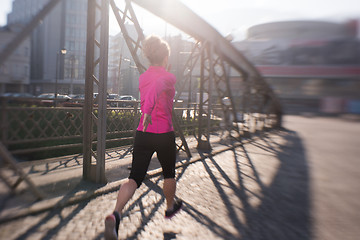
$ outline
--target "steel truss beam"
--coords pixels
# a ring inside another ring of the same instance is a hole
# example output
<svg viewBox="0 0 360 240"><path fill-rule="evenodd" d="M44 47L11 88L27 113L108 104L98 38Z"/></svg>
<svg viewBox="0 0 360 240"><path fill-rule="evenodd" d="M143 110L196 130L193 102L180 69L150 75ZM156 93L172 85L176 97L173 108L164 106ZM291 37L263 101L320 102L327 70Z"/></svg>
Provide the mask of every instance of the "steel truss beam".
<svg viewBox="0 0 360 240"><path fill-rule="evenodd" d="M124 38L140 74L145 72L146 68L142 62L139 56L141 56L141 49L142 51L141 43L144 39L143 31L140 26L130 0L125 0L125 5L124 10L120 9L115 3L114 0L110 0L110 4L118 23ZM173 119L174 129L177 134L181 140L181 144L179 145L177 150L183 150L187 153L188 157L192 157L185 138L179 124L178 119L178 115L177 117L174 110L173 112ZM131 21L135 28L137 33L136 39L129 35L125 25L126 20Z"/></svg>
<svg viewBox="0 0 360 240"><path fill-rule="evenodd" d="M144 37L133 8L131 2L135 3L196 39L193 50L184 68L184 77L182 82L178 82L177 87L178 93L176 97L177 100L186 84L191 78L195 65L199 60L201 65L200 94L200 105L198 117L199 129L197 137L200 148L210 148L210 124L212 108L212 101L213 88L215 87L219 99L229 98L230 104L219 101L224 112L231 112L235 121L238 122L237 115L238 106L234 103L227 69L233 68L240 74L245 86L241 110L244 114L248 113L257 112L276 115L276 125L281 126L282 109L278 99L271 89L252 64L227 40L221 36L218 32L179 1L173 0L125 0L126 5L123 11L116 6L114 0L88 0L87 40L86 57L86 72L84 118L83 134L84 156L83 179L99 182L106 182L105 173L106 106L107 79L108 63L108 46L109 2L117 19L117 20L140 74L146 70L140 59L141 41ZM60 0L50 0L48 4L44 7L4 49L0 54L0 65L4 62L21 43ZM137 30L138 38L132 40L125 27L125 19L132 21ZM230 135L235 131L239 135L239 128L237 124L228 124L227 128ZM99 94L96 100L93 99L94 86L98 87ZM183 145L179 147L184 149L189 153L186 142L181 133ZM92 148L94 139L98 141L96 149ZM177 129L181 131L175 118L174 124ZM94 102L98 102L98 109L94 108ZM97 136L93 135L96 128ZM204 93L208 94L207 98Z"/></svg>
<svg viewBox="0 0 360 240"><path fill-rule="evenodd" d="M205 41L214 46L214 51L233 67L235 69L244 75L254 78L261 82L262 87L267 90L268 94L275 104L279 111L281 111L281 106L279 100L257 70L234 46L210 25L193 12L187 7L179 1L175 0L170 1L166 0L131 0L135 3L151 12L155 15L163 19L174 26L200 41Z"/></svg>
<svg viewBox="0 0 360 240"><path fill-rule="evenodd" d="M210 142L210 125L212 105L211 106L212 98L212 89L214 73L214 69L212 63L212 52L213 50L210 45L205 43L205 48L201 53L201 57L200 80L200 93L199 106L198 125L199 123L198 132L198 148L210 150L211 149ZM208 93L207 97L203 95L206 91L207 95ZM206 125L206 128L203 126ZM207 75L205 71L207 71ZM203 135L205 138L204 140Z"/></svg>
<svg viewBox="0 0 360 240"><path fill-rule="evenodd" d="M230 121L230 115L233 115L234 122L238 123L238 118L236 112L237 109L234 100L231 89L229 76L230 72L230 65L226 69L226 64L224 60L220 57L216 55L216 59L214 61L214 81L216 88L220 105L222 110L224 114L225 122L225 130L228 131L228 136L232 138L238 139L240 136L240 130L238 124L232 124ZM233 135L235 132L235 136Z"/></svg>
<svg viewBox="0 0 360 240"><path fill-rule="evenodd" d="M211 148L210 143L211 121L212 112L214 112L213 108L215 99L213 95L216 91L219 104L224 114L225 119L227 117L228 113L233 115L233 119L237 122L236 110L232 95L228 76L226 72L224 61L214 52L214 47L208 42L204 42L199 49L201 62L200 73L200 95L199 104L198 125L199 123L197 141L198 139L198 148L210 150ZM226 125L225 130L228 131L228 136L233 137L238 139L240 135L240 131L237 124L232 124L228 121L225 121ZM222 101L226 98L228 102ZM184 81L189 81L186 77ZM195 68L192 65L190 69ZM234 132L238 134L233 136ZM187 84L185 82L181 84Z"/></svg>
<svg viewBox="0 0 360 240"><path fill-rule="evenodd" d="M139 57L141 54L141 42L144 38L143 33L135 14L130 1L125 0L125 8L126 9L122 10L115 4L114 0L110 0L110 4L113 11L122 33L128 47L133 58L137 68L140 74L146 71L146 67L142 64ZM131 21L134 25L137 33L137 39L133 39L129 34L124 22L127 20Z"/></svg>
<svg viewBox="0 0 360 240"><path fill-rule="evenodd" d="M107 83L108 61L109 21L109 0L88 0L87 32L86 65L85 95L84 114L83 139L83 149L84 153L83 168L83 179L102 183L106 183L105 170L106 129L107 109ZM96 99L93 98L94 86L98 86L98 95ZM97 140L96 150L93 150L93 140ZM98 104L98 108L93 108L96 101ZM94 127L97 131L96 137L94 134Z"/></svg>
<svg viewBox="0 0 360 240"><path fill-rule="evenodd" d="M203 44L205 43L210 46L207 48L208 56L217 55L219 60L208 57L208 65L205 64L204 53L202 53L201 68L201 76L200 105L199 122L203 121L203 114L207 114L209 120L211 109L208 107L212 105L204 101L203 91L208 87L209 91L209 98L211 102L212 87L214 82L216 86L219 97L224 96L228 97L230 101L230 107L220 101L224 110L230 110L233 116L234 122L239 122L237 118L237 108L232 97L229 78L224 70L225 62L231 68L235 69L239 73L245 84L253 86L258 95L266 99L268 103L271 102L271 107L272 111L277 117L277 125L280 126L281 122L282 109L278 98L253 65L226 39L222 36L212 27L183 4L179 1L157 0L131 0L135 3L171 24L194 38ZM200 126L198 140L203 141L202 135L205 133L205 137L209 142L209 137L206 133L210 129L204 130L202 129L204 125L201 122ZM234 129L239 134L239 127L232 124L228 124L228 130ZM221 75L217 76L216 65L219 65L223 72ZM209 81L204 73L206 67L207 67ZM220 85L225 85L224 90ZM205 111L204 106L208 106ZM206 85L206 80L209 83ZM244 95L248 95L246 92Z"/></svg>
<svg viewBox="0 0 360 240"><path fill-rule="evenodd" d="M16 35L14 39L9 42L7 46L5 46L3 51L1 52L0 53L0 65L2 65L7 59L32 32L37 26L45 17L61 0L50 0L43 8L43 9L38 12L32 19L22 30L18 35Z"/></svg>

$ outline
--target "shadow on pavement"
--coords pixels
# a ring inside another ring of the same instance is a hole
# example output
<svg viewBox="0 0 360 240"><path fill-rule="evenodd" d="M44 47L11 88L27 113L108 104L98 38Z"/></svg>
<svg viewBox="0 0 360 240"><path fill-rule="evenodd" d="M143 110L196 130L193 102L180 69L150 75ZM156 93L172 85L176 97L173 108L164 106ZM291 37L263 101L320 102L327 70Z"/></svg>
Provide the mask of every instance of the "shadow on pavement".
<svg viewBox="0 0 360 240"><path fill-rule="evenodd" d="M47 233L42 239L46 240L51 239L58 233L60 229L64 226L75 216L88 204L88 201L80 202L76 207L69 215L64 218L61 213L62 209L55 209L49 212L47 212L45 216L36 224L30 228L24 233L15 239L18 240L22 240L29 239L30 235L37 231L44 225L46 224L52 219L56 216L58 216L61 220L57 226L57 227L50 230Z"/></svg>
<svg viewBox="0 0 360 240"><path fill-rule="evenodd" d="M233 225L238 230L238 235L231 233L207 216L196 210L196 207L186 204L184 210L200 223L204 225L216 235L224 239L271 239L282 240L292 239L311 240L311 219L309 171L306 158L306 152L300 138L295 132L287 131L281 131L277 133L286 140L284 145L279 145L271 139L264 136L258 141L250 143L254 146L272 154L279 160L280 164L274 177L271 183L267 186L263 183L251 156L247 151L248 145L241 146L243 154L238 150L233 150L238 182L234 182L234 177L231 179L228 175L215 160L213 157L209 157L210 161L202 161L205 168L220 196ZM233 191L236 198L240 200L242 204L242 210L245 220L241 220L235 210L240 208L232 204L231 197L226 193L225 188L214 171L214 167L221 177ZM252 192L244 182L244 179L251 177L258 186L261 194ZM251 205L249 200L250 196L257 198L260 204L256 206ZM250 168L252 172L252 177L244 173L244 167Z"/></svg>
<svg viewBox="0 0 360 240"><path fill-rule="evenodd" d="M122 217L128 216L132 210L136 207L140 207L141 217L141 225L132 235L127 237L128 240L135 239L139 239L139 236L148 224L153 218L155 214L159 211L160 206L165 202L165 198L163 195L163 190L158 183L162 180L162 177L155 180L150 180L146 178L143 183L148 189L144 192L123 212ZM162 196L154 205L153 203L151 211L146 217L144 211L144 207L142 201L143 197L145 197L151 190ZM176 238L176 234L172 232L164 232L164 240L168 239L168 240ZM183 175L187 169L188 165L180 169L177 173L176 180L178 181ZM183 160L186 161L185 157Z"/></svg>
<svg viewBox="0 0 360 240"><path fill-rule="evenodd" d="M301 240L311 239L311 228L312 224L311 217L309 168L306 156L306 151L300 138L296 132L288 131L279 132L286 141L286 145L278 146L280 150L274 150L273 147L275 144L271 138L262 138L264 144L257 146L267 149L275 151L280 162L278 170L271 184L263 189L263 195L261 199L261 204L256 210L253 215L249 216L250 221L249 230L255 230L260 235L260 239L303 239ZM250 158L247 159L251 162Z"/></svg>
<svg viewBox="0 0 360 240"><path fill-rule="evenodd" d="M197 222L204 226L221 239L242 239L311 240L311 229L312 223L311 218L309 170L307 164L306 153L301 139L296 132L286 131L280 131L276 134L284 140L280 144L265 135L258 140L243 145L232 150L232 157L228 159L215 160L216 157L200 153L206 159L201 161L224 206L224 211L228 214L228 218L236 230L236 232L231 231L221 224L209 214L203 213L185 199L183 210ZM160 183L162 177L147 179L142 183L148 188L138 196L123 213L122 217L129 216L135 208L139 207L141 226L131 235L126 239L138 239L147 226L165 201ZM28 239L32 233L37 231L55 217L61 219L56 227L49 230L42 239L51 239L90 202L88 200L76 204L70 214L64 217L61 213L62 208L56 208L43 214L38 222L15 239ZM279 162L275 174L270 183L265 182L262 174L264 169L259 169L259 159L254 158L255 154L263 155L262 160L269 154ZM100 187L86 182L80 182L78 186L63 197L62 201L66 201L80 191L91 192ZM158 193L162 196L155 200L147 214L143 213L147 206L143 206L150 191ZM222 166L222 160L228 161L235 169L236 174L230 176L226 169ZM177 170L177 180L182 178L190 165L185 165ZM176 239L176 234L172 232L163 232L163 239ZM99 233L94 239L103 239L103 233ZM258 191L253 191L253 186L248 184L250 179ZM254 205L252 201L256 197L258 204ZM241 203L240 206L234 204L234 200ZM229 187L234 194L229 195Z"/></svg>

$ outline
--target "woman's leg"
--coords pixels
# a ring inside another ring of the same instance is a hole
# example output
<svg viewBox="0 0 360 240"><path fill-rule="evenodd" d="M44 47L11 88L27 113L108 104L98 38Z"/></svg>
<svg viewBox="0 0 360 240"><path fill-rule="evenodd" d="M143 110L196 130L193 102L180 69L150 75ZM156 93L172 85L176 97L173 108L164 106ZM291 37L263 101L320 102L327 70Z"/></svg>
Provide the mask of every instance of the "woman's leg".
<svg viewBox="0 0 360 240"><path fill-rule="evenodd" d="M172 209L173 207L175 195L176 189L176 180L173 178L168 178L164 179L163 191L166 199L167 206L167 210Z"/></svg>
<svg viewBox="0 0 360 240"><path fill-rule="evenodd" d="M126 204L130 199L133 195L135 191L137 188L137 183L132 179L128 179L126 183L122 184L118 192L117 200L114 211L121 213L123 209Z"/></svg>
<svg viewBox="0 0 360 240"><path fill-rule="evenodd" d="M139 144L139 141L141 144L145 136L139 135L142 137L137 137L133 151L133 157L130 175L126 183L122 184L119 190L117 200L115 207L115 211L121 213L124 207L133 195L135 191L141 184L145 176L152 156L154 151L147 147Z"/></svg>
<svg viewBox="0 0 360 240"><path fill-rule="evenodd" d="M170 132L163 134L159 135L158 144L156 148L157 155L159 160L162 167L164 179L163 191L166 199L167 209L166 207L165 217L170 218L178 212L182 205L182 200L175 200L176 185L175 174L176 150L175 137L174 132Z"/></svg>
<svg viewBox="0 0 360 240"><path fill-rule="evenodd" d="M135 191L141 184L146 174L147 169L154 151L148 146L149 138L151 141L151 137L141 133L139 134L137 131L133 152L133 156L131 172L129 177L127 181L123 184L121 186L119 190L115 207L113 214L108 215L105 219L105 230L104 235L106 240L111 239L117 239L118 234L118 230L120 222L120 215L127 202L128 202L133 195Z"/></svg>
<svg viewBox="0 0 360 240"><path fill-rule="evenodd" d="M135 191L137 188L137 183L132 179L128 179L127 183L122 184L118 192L117 200L113 214L109 215L105 218L105 229L104 234L105 240L113 240L118 239L118 232L120 221L120 214L122 210L126 204L133 195Z"/></svg>

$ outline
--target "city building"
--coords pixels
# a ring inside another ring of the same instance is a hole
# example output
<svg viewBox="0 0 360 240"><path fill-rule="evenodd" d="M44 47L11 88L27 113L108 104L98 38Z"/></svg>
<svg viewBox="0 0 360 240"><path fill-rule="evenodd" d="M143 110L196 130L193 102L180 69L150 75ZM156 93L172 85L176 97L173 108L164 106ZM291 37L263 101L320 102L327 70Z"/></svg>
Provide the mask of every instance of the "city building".
<svg viewBox="0 0 360 240"><path fill-rule="evenodd" d="M27 38L4 63L0 67L0 94L9 93L24 93L28 92L29 88L30 80L30 38ZM0 28L0 51L16 36L23 26L18 24L13 24Z"/></svg>
<svg viewBox="0 0 360 240"><path fill-rule="evenodd" d="M113 93L121 95L130 95L138 99L138 82L139 74L138 70L123 36L121 32L114 36L110 36L109 41L108 77L108 93ZM124 24L130 37L137 40L137 33L134 25L128 24ZM141 55L140 57L143 59Z"/></svg>
<svg viewBox="0 0 360 240"><path fill-rule="evenodd" d="M247 37L244 41L237 43L238 48L244 53L247 58L257 65L314 65L355 64L360 64L359 52L357 48L359 44L359 40L356 25L357 21L351 21L344 23L338 23L315 21L290 21L286 22L276 22L257 25L249 28Z"/></svg>
<svg viewBox="0 0 360 240"><path fill-rule="evenodd" d="M27 90L34 95L38 95L42 93L77 94L84 94L85 76L86 40L87 0L65 0L59 2L55 7L33 31L30 38L31 48L30 46L31 57L29 86ZM115 93L121 95L130 95L139 99L138 86L138 82L139 72L126 44L121 32L114 36L110 36L109 43L108 76L108 93ZM8 24L17 24L15 23L27 24L44 6L49 0L13 0L12 12L8 14ZM180 35L168 37L167 39L171 47L172 53L170 59L172 66L172 71L180 79L181 79L185 62L191 51L191 43L182 40ZM137 33L135 27L130 24L126 24L127 29L129 34L133 39L137 39ZM147 65L147 61L141 53L140 55L141 61ZM94 93L98 90L94 88Z"/></svg>
<svg viewBox="0 0 360 240"><path fill-rule="evenodd" d="M30 78L30 87L29 92L36 95L47 92L56 92L66 94L78 94L84 92L85 74L86 40L87 14L87 0L65 0L59 2L54 8L35 29L31 35L31 55ZM49 0L13 0L12 12L8 14L8 26L16 23L27 24L44 6Z"/></svg>
<svg viewBox="0 0 360 240"><path fill-rule="evenodd" d="M246 40L234 44L258 69L284 103L285 106L293 105L310 107L315 111L325 111L322 107L328 100L341 102L336 112L344 112L351 111L360 112L360 107L357 111L351 107L356 105L360 98L360 20L352 20L342 23L338 23L318 21L296 21L276 22L257 25L248 29L248 34Z"/></svg>
<svg viewBox="0 0 360 240"><path fill-rule="evenodd" d="M124 39L122 33L119 33L114 36L110 36L109 45L108 93L115 93L121 95L130 95L136 98L139 98L138 84L139 72ZM169 44L171 51L169 62L172 65L171 72L175 74L180 83L183 76L185 64L191 52L194 43L182 39L181 35L173 36L164 37ZM137 34L134 25L129 24L125 24L129 35L133 39L137 39ZM145 64L147 68L149 64L142 53L139 56L141 62ZM185 89L185 95L187 94L188 86ZM198 69L195 74L199 74ZM196 86L199 84L192 83Z"/></svg>

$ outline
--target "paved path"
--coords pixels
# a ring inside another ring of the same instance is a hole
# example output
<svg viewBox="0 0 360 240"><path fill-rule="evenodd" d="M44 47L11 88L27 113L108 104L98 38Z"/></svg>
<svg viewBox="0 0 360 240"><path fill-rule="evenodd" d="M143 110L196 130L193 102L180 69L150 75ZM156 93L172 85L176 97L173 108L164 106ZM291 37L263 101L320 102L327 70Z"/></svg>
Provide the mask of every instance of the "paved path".
<svg viewBox="0 0 360 240"><path fill-rule="evenodd" d="M255 141L186 166L177 169L178 188L177 195L185 201L184 210L171 220L165 220L163 216L165 205L161 190L163 181L161 177L156 177L146 180L126 207L122 217L120 228L120 239L281 239L308 239L331 240L335 239L356 240L360 234L358 224L360 220L360 193L358 185L360 178L359 158L360 154L360 123L334 118L309 118L288 116L283 119L286 130L265 135ZM116 192L111 192L92 199L70 206L49 211L0 224L0 239L103 239L103 219L112 209L116 199Z"/></svg>

